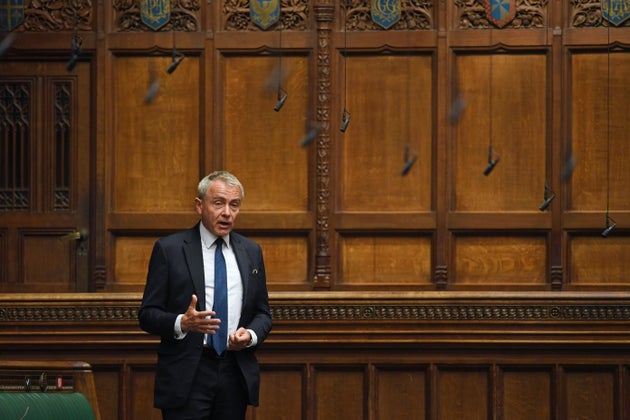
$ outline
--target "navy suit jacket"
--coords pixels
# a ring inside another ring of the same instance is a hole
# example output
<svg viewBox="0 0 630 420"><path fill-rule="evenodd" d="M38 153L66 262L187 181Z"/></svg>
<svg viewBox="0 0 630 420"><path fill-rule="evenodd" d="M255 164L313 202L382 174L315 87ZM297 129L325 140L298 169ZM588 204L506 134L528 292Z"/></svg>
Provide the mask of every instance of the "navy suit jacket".
<svg viewBox="0 0 630 420"><path fill-rule="evenodd" d="M199 223L192 228L167 236L156 241L152 253L142 302L138 315L141 328L151 334L160 336L155 382L154 405L158 408L175 408L183 405L186 401L192 385L192 381L203 352L203 334L189 331L184 339L178 340L174 338L174 325L177 316L186 312L193 294L198 296L197 311L206 311L203 261ZM258 244L232 231L229 238L236 257L243 284L243 304L238 327L254 330L258 339L257 346L233 352L246 384L248 404L258 405L260 374L258 362L254 353L255 348L265 340L271 329L272 322L269 308L266 276L261 248Z"/></svg>

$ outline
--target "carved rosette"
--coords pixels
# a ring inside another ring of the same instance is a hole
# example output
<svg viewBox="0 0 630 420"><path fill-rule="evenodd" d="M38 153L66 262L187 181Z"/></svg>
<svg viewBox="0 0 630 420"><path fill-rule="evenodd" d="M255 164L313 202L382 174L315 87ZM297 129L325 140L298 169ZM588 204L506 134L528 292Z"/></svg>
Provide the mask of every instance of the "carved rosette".
<svg viewBox="0 0 630 420"><path fill-rule="evenodd" d="M197 0L171 0L171 16L169 21L156 32L167 32L172 31L191 32L198 31L200 26L199 21L200 2ZM118 32L153 32L154 30L142 22L140 0L113 0L112 6L114 11L116 25Z"/></svg>
<svg viewBox="0 0 630 420"><path fill-rule="evenodd" d="M16 32L48 32L73 31L76 26L79 31L88 31L93 29L93 12L91 0L73 0L65 2L61 2L50 0L34 0L30 2L24 1L24 21L13 30Z"/></svg>
<svg viewBox="0 0 630 420"><path fill-rule="evenodd" d="M515 18L509 23L502 28L504 29L519 29L542 28L548 27L548 0L516 0L516 11ZM455 5L457 8L457 29L488 29L497 28L486 18L486 6L484 0L455 0Z"/></svg>
<svg viewBox="0 0 630 420"><path fill-rule="evenodd" d="M432 0L401 0L401 16L398 22L393 25L388 29L385 29L373 22L371 15L371 0L350 0L342 3L341 8L346 7L346 29L349 31L365 31L420 30L428 30L433 29L434 25L433 10L433 4Z"/></svg>
<svg viewBox="0 0 630 420"><path fill-rule="evenodd" d="M267 30L275 30L279 29L286 30L304 30L308 29L309 8L308 4L308 0L280 0L280 14L278 23L269 27ZM228 31L261 31L263 30L251 21L250 12L250 4L249 0L224 0L223 13L223 30Z"/></svg>

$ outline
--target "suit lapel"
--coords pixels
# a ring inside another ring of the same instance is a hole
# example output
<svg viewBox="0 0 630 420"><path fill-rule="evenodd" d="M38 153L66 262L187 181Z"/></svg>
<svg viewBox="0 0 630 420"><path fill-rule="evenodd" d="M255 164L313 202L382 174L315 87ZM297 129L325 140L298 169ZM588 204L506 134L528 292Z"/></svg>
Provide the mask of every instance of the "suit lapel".
<svg viewBox="0 0 630 420"><path fill-rule="evenodd" d="M242 242L239 237L232 232L230 235L230 239L234 248L234 252L241 277L243 288L243 308L245 308L246 299L248 290L249 282L249 275L251 264L252 266L250 259Z"/></svg>
<svg viewBox="0 0 630 420"><path fill-rule="evenodd" d="M199 231L199 223L189 230L188 238L184 239L183 250L193 284L193 290L198 298L198 302L197 306L199 311L205 311L206 302L205 295L205 287L203 261L203 257L201 247L201 239Z"/></svg>

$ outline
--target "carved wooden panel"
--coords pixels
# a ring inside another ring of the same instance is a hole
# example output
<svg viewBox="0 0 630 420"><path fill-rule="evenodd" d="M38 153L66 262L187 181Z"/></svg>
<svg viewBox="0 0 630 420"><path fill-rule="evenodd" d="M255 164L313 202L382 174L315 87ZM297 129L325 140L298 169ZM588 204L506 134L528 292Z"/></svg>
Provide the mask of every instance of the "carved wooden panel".
<svg viewBox="0 0 630 420"><path fill-rule="evenodd" d="M395 285L418 286L431 284L431 262L432 242L430 237L404 236L384 235L386 236L348 234L340 235L339 246L340 250L340 277L338 283L342 285L362 286L391 286Z"/></svg>
<svg viewBox="0 0 630 420"><path fill-rule="evenodd" d="M308 28L311 21L312 7L312 1L306 0L278 0L280 10L278 23L277 23L266 30L304 30ZM223 22L221 26L222 30L229 31L260 31L261 29L251 21L250 12L250 0L225 0L222 2L221 17Z"/></svg>
<svg viewBox="0 0 630 420"><path fill-rule="evenodd" d="M546 238L542 236L503 236L499 235L485 236L475 236L461 235L454 238L453 264L454 268L455 283L479 286L498 285L534 285L543 286L547 281L547 251Z"/></svg>
<svg viewBox="0 0 630 420"><path fill-rule="evenodd" d="M270 300L274 321L273 331L257 352L261 365L261 407L248 410L248 420L316 418L366 418L384 419L404 417L408 412L428 420L470 418L541 419L578 418L628 419L630 348L628 337L630 310L627 293L529 292L394 292L386 293L293 292L271 293ZM138 328L137 313L141 296L137 294L55 294L0 294L0 348L4 360L82 360L92 366L103 418L130 419L160 419L159 411L152 408L154 376L158 338L145 333Z"/></svg>
<svg viewBox="0 0 630 420"><path fill-rule="evenodd" d="M613 26L602 16L602 4L608 0L594 1L568 0L569 7L568 26L581 28L592 27L606 27ZM625 27L630 26L630 21L627 20L619 25ZM619 12L622 13L623 5L625 3L619 3ZM615 4L615 2L610 2L611 6Z"/></svg>
<svg viewBox="0 0 630 420"><path fill-rule="evenodd" d="M549 27L549 2L546 0L521 0L514 2L515 12L514 19L504 26L505 29L525 29ZM459 0L455 0L456 11L456 15L454 27L457 29L487 29L497 27L487 17L486 6L484 0L475 0L471 1Z"/></svg>
<svg viewBox="0 0 630 420"><path fill-rule="evenodd" d="M436 18L435 15L436 12L434 2L429 0L413 1L408 1L402 0L400 3L400 17L398 21L391 26L388 30L392 31L411 30L429 30L434 28ZM345 9L346 28L350 31L373 31L378 30L383 31L384 29L373 21L371 13L371 0L356 0L348 2L340 2L340 7Z"/></svg>
<svg viewBox="0 0 630 420"><path fill-rule="evenodd" d="M543 196L546 172L547 123L547 68L545 55L536 53L516 54L503 54L495 53L490 55L461 55L456 58L458 71L457 78L461 95L466 99L467 105L455 130L454 147L451 168L454 174L452 187L454 192L451 208L458 211L537 211ZM489 147L492 146L492 160L500 159L495 168L485 177L484 172L489 164Z"/></svg>
<svg viewBox="0 0 630 420"><path fill-rule="evenodd" d="M382 55L350 56L347 61L347 91L348 106L353 116L350 126L340 139L338 161L340 180L338 187L340 194L340 212L371 212L384 213L391 212L432 211L433 157L434 97L432 82L434 61L432 55L402 54L397 55ZM416 162L405 175L401 174L407 162L416 158Z"/></svg>
<svg viewBox="0 0 630 420"><path fill-rule="evenodd" d="M81 31L87 31L92 30L95 18L94 6L92 0L66 0L68 1L50 2L46 1L26 2L20 3L23 7L24 18L21 24L13 29L17 32L41 32L45 33L56 32L64 32L72 30L76 28Z"/></svg>
<svg viewBox="0 0 630 420"><path fill-rule="evenodd" d="M199 90L200 76L199 71L200 61L198 57L187 57L174 73L167 75L166 70L172 62L170 57L148 57L118 56L114 62L115 83L112 100L116 104L114 117L115 125L109 145L109 168L111 172L111 210L115 212L146 212L150 213L173 212L194 212L193 201L197 194L196 187L200 177L200 153L203 136L198 122L203 112L203 92ZM155 79L160 82L156 96L149 103L145 100L147 92Z"/></svg>
<svg viewBox="0 0 630 420"><path fill-rule="evenodd" d="M0 290L7 292L83 291L87 289L90 187L90 169L92 93L90 89L90 65L80 62L70 74L63 63L51 60L41 63L3 58L3 64L0 68L0 214L0 240L3 244L0 248Z"/></svg>
<svg viewBox="0 0 630 420"><path fill-rule="evenodd" d="M197 31L201 29L200 26L201 2L197 0L173 0L169 2L170 10L170 19L156 31L166 32L173 31ZM154 29L145 24L141 18L141 2L138 0L112 0L111 5L113 10L112 17L113 18L112 27L113 31L128 32L154 32Z"/></svg>
<svg viewBox="0 0 630 420"><path fill-rule="evenodd" d="M630 95L630 87L627 81L630 76L630 55L621 53L601 51L595 52L578 52L571 54L571 138L576 164L571 180L569 202L569 210L605 212L608 198L610 210L628 210L630 206L630 195L627 187L630 182L630 173L627 169L627 158L630 154L630 120L623 105Z"/></svg>

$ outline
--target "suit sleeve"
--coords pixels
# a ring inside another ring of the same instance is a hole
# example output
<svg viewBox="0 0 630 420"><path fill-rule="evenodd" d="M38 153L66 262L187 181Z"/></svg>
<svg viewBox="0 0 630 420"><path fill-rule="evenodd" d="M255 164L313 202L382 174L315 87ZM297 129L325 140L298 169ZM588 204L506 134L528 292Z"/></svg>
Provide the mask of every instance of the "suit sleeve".
<svg viewBox="0 0 630 420"><path fill-rule="evenodd" d="M169 312L168 304L169 292L169 261L167 253L160 241L157 241L154 246L150 260L144 293L140 309L138 315L141 328L148 333L160 336L165 339L173 339L174 335L174 324L178 313L173 313Z"/></svg>

